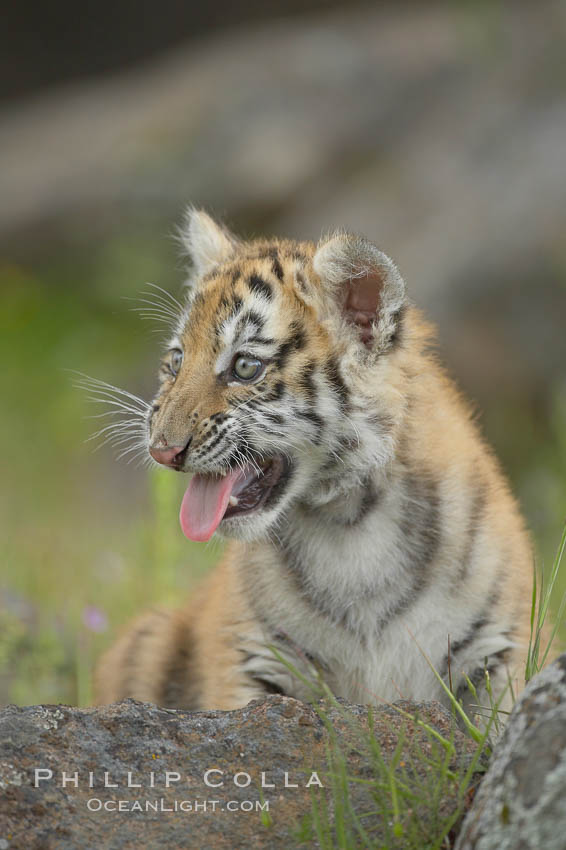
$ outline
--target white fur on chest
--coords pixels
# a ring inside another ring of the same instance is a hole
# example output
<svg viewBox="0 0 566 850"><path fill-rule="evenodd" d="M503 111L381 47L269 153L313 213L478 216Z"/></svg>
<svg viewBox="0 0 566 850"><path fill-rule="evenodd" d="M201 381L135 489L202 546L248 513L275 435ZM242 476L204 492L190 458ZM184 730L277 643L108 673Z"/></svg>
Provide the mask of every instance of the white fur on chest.
<svg viewBox="0 0 566 850"><path fill-rule="evenodd" d="M246 567L253 590L253 603L269 643L278 635L299 661L304 653L321 663L328 684L336 694L358 702L393 700L400 698L439 699L443 693L430 664L441 671L448 652L448 640L459 636L473 617L469 596L455 592L450 576L456 566L451 561L454 549L439 542L433 561L427 565L427 575L421 580L422 564L414 562L400 543L401 528L399 522L401 491L389 485L376 508L354 528L321 520L319 512L303 510L289 526L290 530L277 547L259 543ZM485 643L485 654L499 650L506 644L496 630Z"/></svg>

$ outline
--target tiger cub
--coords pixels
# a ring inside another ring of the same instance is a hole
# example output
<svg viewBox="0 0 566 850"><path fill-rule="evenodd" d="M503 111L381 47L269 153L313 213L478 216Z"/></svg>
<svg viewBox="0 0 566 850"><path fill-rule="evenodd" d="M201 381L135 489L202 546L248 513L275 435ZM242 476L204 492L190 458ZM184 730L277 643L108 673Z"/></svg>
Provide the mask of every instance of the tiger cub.
<svg viewBox="0 0 566 850"><path fill-rule="evenodd" d="M234 709L270 691L304 698L310 694L305 680L321 675L335 694L359 703L405 698L447 700L432 666L473 715L475 703L488 706L485 671L505 710L521 685L528 642L533 556L519 511L493 455L482 440L468 408L429 350L431 331L407 297L404 282L393 262L365 239L339 232L317 245L282 240L241 242L202 211L190 210L181 235L194 265L187 298L160 369L160 388L145 418L148 452L158 464L191 475L180 509L181 529L190 540L207 541L214 533L231 540L223 559L191 601L178 611L150 611L128 628L97 665L97 692L100 703L128 697L186 709ZM479 689L473 698L465 676Z"/></svg>

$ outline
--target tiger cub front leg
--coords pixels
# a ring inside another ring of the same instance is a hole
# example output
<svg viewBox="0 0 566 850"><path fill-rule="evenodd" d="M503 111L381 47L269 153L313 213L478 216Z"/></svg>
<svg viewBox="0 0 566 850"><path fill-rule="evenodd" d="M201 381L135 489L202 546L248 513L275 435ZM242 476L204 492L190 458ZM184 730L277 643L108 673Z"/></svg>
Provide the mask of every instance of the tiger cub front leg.
<svg viewBox="0 0 566 850"><path fill-rule="evenodd" d="M285 693L304 698L311 694L301 679L314 676L310 659L301 656L283 636L268 634L253 617L241 593L236 576L228 559L220 564L207 578L189 605L184 610L149 610L131 624L99 661L95 676L96 702L108 703L129 697L167 707L190 710L238 708L269 693ZM301 672L299 676L294 675L290 667Z"/></svg>

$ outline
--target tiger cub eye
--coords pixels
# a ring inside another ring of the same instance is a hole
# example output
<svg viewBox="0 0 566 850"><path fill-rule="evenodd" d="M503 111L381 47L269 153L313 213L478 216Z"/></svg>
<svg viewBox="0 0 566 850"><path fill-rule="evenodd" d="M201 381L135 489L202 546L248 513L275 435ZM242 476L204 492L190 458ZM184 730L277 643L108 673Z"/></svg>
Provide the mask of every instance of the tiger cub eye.
<svg viewBox="0 0 566 850"><path fill-rule="evenodd" d="M183 352L179 349L174 349L171 354L170 365L171 370L175 376L181 367L183 360Z"/></svg>
<svg viewBox="0 0 566 850"><path fill-rule="evenodd" d="M254 378L258 375L262 367L262 361L257 358L251 357L244 355L239 355L236 359L233 366L233 374L241 380L246 381L252 380Z"/></svg>

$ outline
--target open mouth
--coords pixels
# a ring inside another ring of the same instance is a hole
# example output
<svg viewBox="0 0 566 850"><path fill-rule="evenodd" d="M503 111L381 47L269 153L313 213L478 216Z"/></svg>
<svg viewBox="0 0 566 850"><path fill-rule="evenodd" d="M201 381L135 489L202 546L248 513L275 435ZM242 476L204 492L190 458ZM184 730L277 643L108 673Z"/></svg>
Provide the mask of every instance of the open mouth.
<svg viewBox="0 0 566 850"><path fill-rule="evenodd" d="M180 521L184 535L193 541L208 541L222 520L250 514L258 510L265 505L276 486L288 471L288 464L282 456L274 456L259 467L249 465L232 469L225 475L196 473L192 478L185 493L180 510Z"/></svg>

